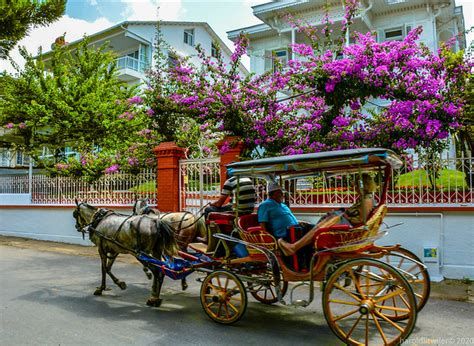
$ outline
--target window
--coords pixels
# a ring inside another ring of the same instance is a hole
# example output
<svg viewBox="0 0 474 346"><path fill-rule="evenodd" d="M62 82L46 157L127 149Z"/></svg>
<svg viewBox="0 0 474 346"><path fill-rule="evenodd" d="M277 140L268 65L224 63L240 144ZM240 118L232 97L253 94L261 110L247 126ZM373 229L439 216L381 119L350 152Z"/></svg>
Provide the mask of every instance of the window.
<svg viewBox="0 0 474 346"><path fill-rule="evenodd" d="M21 166L25 166L29 165L29 156L28 156L22 152L21 151L17 151L16 154L16 165Z"/></svg>
<svg viewBox="0 0 474 346"><path fill-rule="evenodd" d="M189 45L194 46L194 29L185 29L184 32L184 43L188 44Z"/></svg>
<svg viewBox="0 0 474 346"><path fill-rule="evenodd" d="M283 67L287 65L288 61L288 50L286 49L280 49L278 50L274 50L272 56L273 54L273 71L275 71L277 66L277 61Z"/></svg>
<svg viewBox="0 0 474 346"><path fill-rule="evenodd" d="M10 152L7 150L1 150L0 153L0 167L9 167L10 165Z"/></svg>
<svg viewBox="0 0 474 346"><path fill-rule="evenodd" d="M215 58L218 58L218 45L213 42L211 44L211 56Z"/></svg>
<svg viewBox="0 0 474 346"><path fill-rule="evenodd" d="M384 30L384 40L387 41L395 41L395 40L399 41L403 40L404 36L404 32L403 27L399 27L397 28L393 28Z"/></svg>
<svg viewBox="0 0 474 346"><path fill-rule="evenodd" d="M138 50L131 53L127 54L127 56L135 59L139 59L139 51Z"/></svg>

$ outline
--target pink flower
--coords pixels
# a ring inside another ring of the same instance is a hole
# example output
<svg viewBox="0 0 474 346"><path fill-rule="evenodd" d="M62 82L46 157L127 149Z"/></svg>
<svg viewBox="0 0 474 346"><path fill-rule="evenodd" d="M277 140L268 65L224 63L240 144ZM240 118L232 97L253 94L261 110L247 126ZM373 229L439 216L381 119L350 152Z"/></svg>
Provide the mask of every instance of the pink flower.
<svg viewBox="0 0 474 346"><path fill-rule="evenodd" d="M112 174L118 172L120 167L118 164L114 164L110 166L111 167L106 168L104 172L107 174Z"/></svg>
<svg viewBox="0 0 474 346"><path fill-rule="evenodd" d="M133 97L128 99L127 102L130 104L141 104L143 103L143 99L139 96L135 96Z"/></svg>

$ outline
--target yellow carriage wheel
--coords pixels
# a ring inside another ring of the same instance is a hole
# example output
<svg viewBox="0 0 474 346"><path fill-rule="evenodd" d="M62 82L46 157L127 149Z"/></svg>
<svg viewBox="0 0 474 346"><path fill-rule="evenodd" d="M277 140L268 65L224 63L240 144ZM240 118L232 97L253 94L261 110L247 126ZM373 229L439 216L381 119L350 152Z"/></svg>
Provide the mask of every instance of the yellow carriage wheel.
<svg viewBox="0 0 474 346"><path fill-rule="evenodd" d="M329 326L336 335L347 344L356 345L397 345L407 338L413 330L416 320L416 300L410 285L403 275L391 266L378 260L368 259L356 259L341 264L330 276L325 285L322 298L324 314ZM393 321L392 317L394 310L407 316L403 321Z"/></svg>
<svg viewBox="0 0 474 346"><path fill-rule="evenodd" d="M247 296L245 288L241 280L234 274L227 271L221 270L212 272L203 280L200 293L200 298L202 306L207 315L215 322L223 324L231 324L240 320L246 310L247 304Z"/></svg>
<svg viewBox="0 0 474 346"><path fill-rule="evenodd" d="M422 263L420 259L415 254L408 250L403 248L398 248L400 249L392 251L382 258L382 260L396 269L405 277L410 284L414 292L417 304L417 311L419 312L425 305L429 298L430 292L430 277L427 268L417 263ZM405 319L407 315L394 310L391 319L397 321ZM415 261L412 261L406 258L397 255L403 255Z"/></svg>

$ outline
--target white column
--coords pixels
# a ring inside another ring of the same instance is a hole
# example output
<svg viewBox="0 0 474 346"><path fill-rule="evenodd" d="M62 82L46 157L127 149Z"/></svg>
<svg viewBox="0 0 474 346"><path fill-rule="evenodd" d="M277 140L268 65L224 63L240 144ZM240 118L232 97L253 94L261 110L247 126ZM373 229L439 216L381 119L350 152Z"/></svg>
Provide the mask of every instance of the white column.
<svg viewBox="0 0 474 346"><path fill-rule="evenodd" d="M294 27L291 31L291 43L292 45L296 43L295 40L296 42L296 30ZM295 54L293 50L292 51L292 60L296 59L295 58Z"/></svg>

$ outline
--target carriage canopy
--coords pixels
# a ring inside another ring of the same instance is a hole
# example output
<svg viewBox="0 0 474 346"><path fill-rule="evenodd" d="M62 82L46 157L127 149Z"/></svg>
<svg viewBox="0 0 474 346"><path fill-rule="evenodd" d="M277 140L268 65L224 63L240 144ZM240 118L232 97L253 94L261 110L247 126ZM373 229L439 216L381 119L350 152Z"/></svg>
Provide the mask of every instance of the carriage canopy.
<svg viewBox="0 0 474 346"><path fill-rule="evenodd" d="M295 155L291 155L237 162L227 165L227 172L229 176L259 176L278 175L285 179L288 178L313 174L319 171L329 173L357 171L362 168L365 170L386 168L388 166L395 169L401 168L402 164L400 157L391 150L382 148L364 148L360 149L353 149Z"/></svg>

